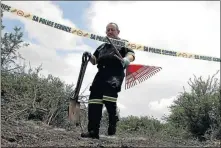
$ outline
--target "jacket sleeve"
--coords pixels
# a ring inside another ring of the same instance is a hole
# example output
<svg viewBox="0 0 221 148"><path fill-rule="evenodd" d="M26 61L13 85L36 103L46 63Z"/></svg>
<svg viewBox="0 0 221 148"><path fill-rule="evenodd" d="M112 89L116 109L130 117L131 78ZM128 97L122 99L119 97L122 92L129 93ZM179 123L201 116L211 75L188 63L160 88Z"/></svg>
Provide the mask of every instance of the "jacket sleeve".
<svg viewBox="0 0 221 148"><path fill-rule="evenodd" d="M93 54L96 58L97 60L99 57L99 53L101 49L105 46L105 43L102 44L97 48Z"/></svg>
<svg viewBox="0 0 221 148"><path fill-rule="evenodd" d="M135 52L130 48L124 48L126 49L125 52L125 57L129 55L132 55L134 58L135 61ZM130 41L123 39L123 41L128 42Z"/></svg>

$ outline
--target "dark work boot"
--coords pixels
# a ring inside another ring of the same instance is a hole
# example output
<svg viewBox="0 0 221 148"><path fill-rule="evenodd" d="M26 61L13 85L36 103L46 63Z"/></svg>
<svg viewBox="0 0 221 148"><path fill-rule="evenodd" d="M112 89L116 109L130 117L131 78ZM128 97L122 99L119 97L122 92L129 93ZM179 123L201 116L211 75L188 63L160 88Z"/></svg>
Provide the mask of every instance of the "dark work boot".
<svg viewBox="0 0 221 148"><path fill-rule="evenodd" d="M86 132L81 134L82 139L83 138L86 138L99 139L99 134L96 133L92 131L90 132Z"/></svg>
<svg viewBox="0 0 221 148"><path fill-rule="evenodd" d="M111 136L116 134L116 126L112 125L109 125L108 130L108 135Z"/></svg>
<svg viewBox="0 0 221 148"><path fill-rule="evenodd" d="M100 122L102 115L102 109L103 105L99 104L90 104L89 102L88 111L88 127L87 131L89 132L82 133L81 136L82 138L86 138L99 139L99 134Z"/></svg>
<svg viewBox="0 0 221 148"><path fill-rule="evenodd" d="M110 102L106 101L105 103L105 107L106 106L109 118L109 122L108 133L109 136L115 135L116 131L116 127L118 120L119 122L119 117L117 115L117 103L115 102Z"/></svg>

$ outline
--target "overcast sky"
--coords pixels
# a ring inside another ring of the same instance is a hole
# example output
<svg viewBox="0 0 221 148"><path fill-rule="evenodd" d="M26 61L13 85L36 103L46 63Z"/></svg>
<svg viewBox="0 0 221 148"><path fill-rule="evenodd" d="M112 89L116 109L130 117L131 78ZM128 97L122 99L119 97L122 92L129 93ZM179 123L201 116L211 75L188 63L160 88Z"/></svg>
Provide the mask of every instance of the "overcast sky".
<svg viewBox="0 0 221 148"><path fill-rule="evenodd" d="M107 23L112 22L116 22L119 26L121 31L120 37L137 43L157 48L193 53L211 56L220 57L220 2L180 1L181 2L170 1L117 2L107 2L95 1L85 2L65 1L61 2L41 1L37 2L33 1L19 1L9 2L4 1L4 3L14 7L65 25L79 28L94 33L101 35L105 35L105 28ZM160 55L139 51L135 51L137 60L133 63L139 64L162 67L162 70L152 77L144 82L128 90L124 90L119 94L118 105L121 111L121 116L135 115L138 116L153 116L160 119L165 114L169 114L168 107L180 92L183 92L183 86L188 87L187 81L195 75L207 79L208 76L213 74L220 69L220 63L198 60L180 58ZM25 32L25 41L31 44L29 47L20 49L20 52L26 60L31 62L31 65L36 66L43 64L43 74L52 74L59 77L66 82L76 83L80 68L82 52L87 51L94 52L97 46L102 43L77 36L26 20L8 13L4 13L3 23L7 26L5 31L11 31L14 25L20 25ZM91 82L97 70L96 66L89 64L86 73L82 88L84 88Z"/></svg>

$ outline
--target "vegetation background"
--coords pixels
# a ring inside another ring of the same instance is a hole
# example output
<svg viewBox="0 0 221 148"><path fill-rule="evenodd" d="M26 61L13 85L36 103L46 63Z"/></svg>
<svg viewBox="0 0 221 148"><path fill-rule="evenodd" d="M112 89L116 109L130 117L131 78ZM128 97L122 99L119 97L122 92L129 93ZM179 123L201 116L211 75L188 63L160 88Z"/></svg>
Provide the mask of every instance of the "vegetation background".
<svg viewBox="0 0 221 148"><path fill-rule="evenodd" d="M2 34L1 39L1 109L2 131L1 142L3 146L19 145L28 146L32 145L49 146L68 146L72 145L81 146L109 146L115 144L118 146L133 146L138 147L143 145L156 146L220 146L221 134L221 110L220 87L220 80L215 78L219 71L205 79L199 76L194 76L190 78L188 83L191 90L190 92L185 91L181 92L178 98L170 108L171 114L165 118L163 123L152 117L145 116L143 117L130 116L126 117L120 117L117 130L118 140L114 139L103 140L102 143L97 141L89 140L82 142L79 138L79 134L82 130L86 130L87 122L87 108L85 104L82 104L81 117L81 127L76 127L68 121L67 113L68 105L68 99L73 91L73 85L68 85L63 82L57 77L50 75L46 77L40 75L41 65L35 68L31 67L31 63L27 65L18 64L17 60L25 60L19 53L19 49L29 45L24 43L23 38L23 30L16 25L14 31L9 33ZM108 114L104 110L101 126L101 133L105 135L108 122ZM81 99L87 100L87 96L82 95ZM2 30L4 30L4 26L2 22Z"/></svg>

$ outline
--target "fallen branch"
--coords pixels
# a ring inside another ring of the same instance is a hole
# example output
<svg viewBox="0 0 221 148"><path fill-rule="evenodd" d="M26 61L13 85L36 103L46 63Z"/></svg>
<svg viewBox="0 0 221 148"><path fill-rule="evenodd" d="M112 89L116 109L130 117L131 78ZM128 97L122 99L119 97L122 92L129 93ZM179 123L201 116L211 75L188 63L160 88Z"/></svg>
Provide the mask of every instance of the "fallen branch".
<svg viewBox="0 0 221 148"><path fill-rule="evenodd" d="M55 112L53 112L49 119L47 124L49 125L53 116Z"/></svg>
<svg viewBox="0 0 221 148"><path fill-rule="evenodd" d="M5 120L6 121L10 119L11 117L16 116L25 111L30 108L28 107L26 107L26 108L18 112L15 112L8 116Z"/></svg>
<svg viewBox="0 0 221 148"><path fill-rule="evenodd" d="M34 87L34 98L32 104L33 109L37 109L35 107L35 103L37 96L37 83Z"/></svg>

